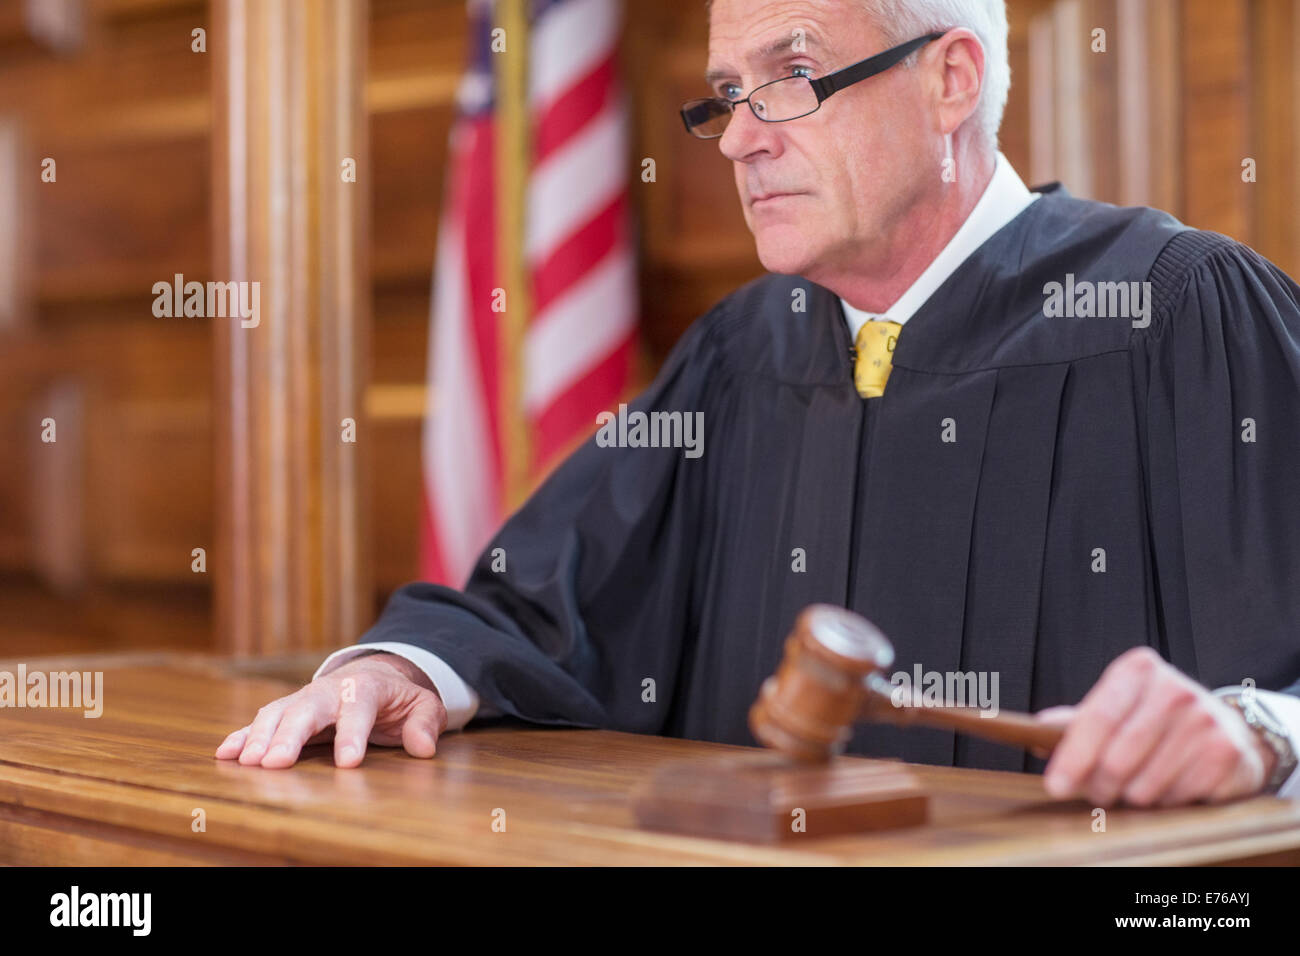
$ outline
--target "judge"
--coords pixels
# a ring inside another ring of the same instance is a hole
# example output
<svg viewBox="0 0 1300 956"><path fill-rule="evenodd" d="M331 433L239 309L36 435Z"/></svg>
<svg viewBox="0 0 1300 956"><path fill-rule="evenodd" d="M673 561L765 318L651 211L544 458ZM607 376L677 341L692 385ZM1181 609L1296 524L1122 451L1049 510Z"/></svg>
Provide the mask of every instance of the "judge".
<svg viewBox="0 0 1300 956"><path fill-rule="evenodd" d="M683 108L686 126L732 161L739 199L768 275L732 293L692 325L631 411L701 416L703 454L692 458L678 448L592 440L575 452L500 530L462 591L420 582L400 589L359 646L332 655L310 685L269 705L223 743L216 756L271 768L292 765L306 741L334 734L337 764L358 765L368 740L431 757L438 735L479 716L752 744L745 717L799 610L813 601L839 604L869 617L896 646L898 672L996 675L1000 708L1036 711L1068 728L1046 767L1047 792L1101 804L1168 805L1298 789L1293 742L1300 730L1300 288L1272 264L1230 238L1189 228L1162 212L1079 200L1057 183L1031 192L995 147L1009 80L1002 0L713 0L706 97ZM939 730L862 725L847 752L935 764L1023 771L1045 769L1037 755ZM356 701L341 700L340 681L357 678ZM506 571L493 570L493 550L505 551Z"/></svg>

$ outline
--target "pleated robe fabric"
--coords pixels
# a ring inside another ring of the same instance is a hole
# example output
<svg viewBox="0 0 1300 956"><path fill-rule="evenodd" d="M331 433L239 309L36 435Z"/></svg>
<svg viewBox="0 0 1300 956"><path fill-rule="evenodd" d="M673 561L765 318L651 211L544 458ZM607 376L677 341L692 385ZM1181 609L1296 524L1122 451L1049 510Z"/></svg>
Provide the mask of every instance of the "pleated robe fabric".
<svg viewBox="0 0 1300 956"><path fill-rule="evenodd" d="M1162 213L1079 200L1056 184L977 250L903 327L885 395L865 401L853 389L851 340L834 294L800 277L768 275L736 291L692 325L631 411L703 412L703 454L690 459L681 448L601 447L593 438L564 463L492 540L463 591L418 582L398 590L365 640L410 642L441 656L479 693L483 715L753 745L746 715L800 608L817 601L850 607L883 628L898 652L894 671L997 673L999 708L1030 711L1080 700L1116 655L1149 644L1181 670L1210 687L1252 679L1261 688L1300 694L1300 290L1273 264L1229 238L1188 228ZM861 724L847 752L927 763L1012 770L1041 769L1042 761L1014 748L936 730ZM1150 282L1150 319L1047 315L1046 287L1072 282Z"/></svg>

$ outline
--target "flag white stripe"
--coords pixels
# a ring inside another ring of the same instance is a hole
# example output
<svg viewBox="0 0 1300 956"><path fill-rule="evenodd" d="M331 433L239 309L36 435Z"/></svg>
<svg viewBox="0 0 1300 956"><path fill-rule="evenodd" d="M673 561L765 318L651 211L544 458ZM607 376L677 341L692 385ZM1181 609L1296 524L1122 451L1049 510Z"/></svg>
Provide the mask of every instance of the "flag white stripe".
<svg viewBox="0 0 1300 956"><path fill-rule="evenodd" d="M530 98L534 109L545 109L556 98L589 73L616 48L620 24L620 5L610 0L568 0L550 7L534 26L530 51Z"/></svg>
<svg viewBox="0 0 1300 956"><path fill-rule="evenodd" d="M583 130L547 159L536 171L529 187L526 253L532 264L542 260L575 231L593 219L598 212L626 190L625 118L619 104L612 103Z"/></svg>
<svg viewBox="0 0 1300 956"><path fill-rule="evenodd" d="M422 462L430 508L448 580L458 586L466 580L476 556L490 539L497 522L497 489L489 438L492 434L474 344L468 333L473 313L466 286L467 272L461 223L445 214L439 232L434 288L434 326L429 349L429 380L433 385L428 394L422 446Z"/></svg>
<svg viewBox="0 0 1300 956"><path fill-rule="evenodd" d="M530 413L539 414L561 393L614 350L634 330L633 304L636 296L636 272L634 256L629 248L620 244L578 282L535 317L529 328L525 346L526 377L525 404Z"/></svg>

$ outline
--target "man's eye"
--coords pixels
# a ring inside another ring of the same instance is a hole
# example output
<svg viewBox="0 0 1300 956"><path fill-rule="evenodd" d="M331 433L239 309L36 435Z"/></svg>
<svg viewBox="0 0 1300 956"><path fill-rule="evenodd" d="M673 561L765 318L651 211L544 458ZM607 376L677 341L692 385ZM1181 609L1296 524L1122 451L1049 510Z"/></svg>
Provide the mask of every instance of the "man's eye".
<svg viewBox="0 0 1300 956"><path fill-rule="evenodd" d="M734 84L723 84L720 88L720 94L722 98L729 100L733 100L741 98L741 91L740 87Z"/></svg>
<svg viewBox="0 0 1300 956"><path fill-rule="evenodd" d="M791 75L799 76L799 75L811 77L811 75L815 72L812 67L804 65L796 65L791 68ZM802 73L798 71L806 71Z"/></svg>

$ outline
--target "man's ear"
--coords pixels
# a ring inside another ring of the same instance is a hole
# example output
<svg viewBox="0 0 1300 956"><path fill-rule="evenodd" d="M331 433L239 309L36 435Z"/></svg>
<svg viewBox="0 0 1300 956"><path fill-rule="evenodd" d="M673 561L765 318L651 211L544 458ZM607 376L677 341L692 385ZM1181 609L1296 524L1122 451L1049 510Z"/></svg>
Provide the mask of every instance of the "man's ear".
<svg viewBox="0 0 1300 956"><path fill-rule="evenodd" d="M977 108L982 88L985 66L985 54L979 38L969 29L958 28L949 31L931 46L935 49L923 51L932 81L934 110L939 134L946 135L953 133Z"/></svg>

